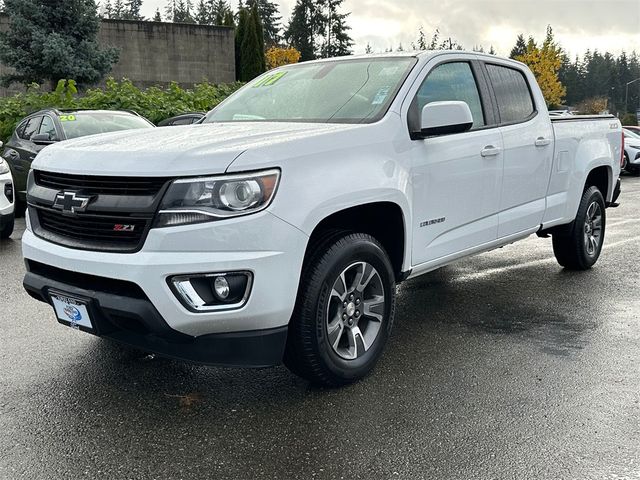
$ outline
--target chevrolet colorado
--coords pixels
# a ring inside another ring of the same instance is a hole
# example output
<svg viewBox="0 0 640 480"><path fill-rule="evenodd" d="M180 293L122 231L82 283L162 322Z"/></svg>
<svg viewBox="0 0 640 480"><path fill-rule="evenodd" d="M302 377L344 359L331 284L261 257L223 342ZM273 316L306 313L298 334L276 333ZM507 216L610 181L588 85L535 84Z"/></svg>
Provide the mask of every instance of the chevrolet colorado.
<svg viewBox="0 0 640 480"><path fill-rule="evenodd" d="M533 73L522 63L478 53L438 51L339 58L287 66L262 74L208 113L202 125L112 133L72 140L45 148L35 158L27 186L28 217L22 246L27 268L24 286L33 297L52 305L60 323L163 355L201 363L241 366L271 366L283 362L294 372L320 385L341 385L360 379L374 367L389 337L394 319L396 284L470 255L487 251L533 235L552 236L555 257L564 268L586 270L596 263L605 240L606 208L616 204L623 147L621 124L613 117L550 117Z"/></svg>

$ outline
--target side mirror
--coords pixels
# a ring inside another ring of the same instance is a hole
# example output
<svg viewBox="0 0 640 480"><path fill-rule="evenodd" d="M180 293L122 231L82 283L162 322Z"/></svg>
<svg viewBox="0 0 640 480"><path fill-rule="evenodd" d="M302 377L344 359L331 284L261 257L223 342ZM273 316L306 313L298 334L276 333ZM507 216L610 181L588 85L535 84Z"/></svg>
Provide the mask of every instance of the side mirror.
<svg viewBox="0 0 640 480"><path fill-rule="evenodd" d="M35 134L31 136L30 141L37 145L47 145L51 144L55 142L55 140L52 140L49 134L45 133L41 134Z"/></svg>
<svg viewBox="0 0 640 480"><path fill-rule="evenodd" d="M416 132L418 137L425 138L430 136L460 133L467 131L473 126L473 116L467 103L462 101L442 101L440 102L433 102L424 106L421 115L421 128L420 132Z"/></svg>

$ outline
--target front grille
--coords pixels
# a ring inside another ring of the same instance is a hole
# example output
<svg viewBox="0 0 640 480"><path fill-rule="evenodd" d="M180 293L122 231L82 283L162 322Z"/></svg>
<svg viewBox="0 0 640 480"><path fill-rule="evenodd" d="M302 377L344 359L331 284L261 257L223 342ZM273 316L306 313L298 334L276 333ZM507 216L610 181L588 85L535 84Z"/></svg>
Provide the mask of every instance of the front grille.
<svg viewBox="0 0 640 480"><path fill-rule="evenodd" d="M138 249L148 229L151 219L126 216L86 214L80 214L69 216L55 210L38 208L33 210L37 213L37 224L34 228L36 234L52 242L75 248L83 249L109 251L134 251Z"/></svg>
<svg viewBox="0 0 640 480"><path fill-rule="evenodd" d="M34 172L35 183L40 186L57 190L81 190L83 194L92 195L106 194L113 195L136 195L155 196L170 178L163 177L125 177L76 175L48 172L36 170Z"/></svg>

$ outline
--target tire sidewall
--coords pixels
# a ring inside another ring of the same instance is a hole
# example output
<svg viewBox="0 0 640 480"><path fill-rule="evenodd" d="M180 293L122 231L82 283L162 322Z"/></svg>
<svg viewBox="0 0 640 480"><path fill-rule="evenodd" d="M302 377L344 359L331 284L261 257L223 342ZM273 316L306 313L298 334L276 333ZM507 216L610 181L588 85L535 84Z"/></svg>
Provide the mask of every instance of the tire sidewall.
<svg viewBox="0 0 640 480"><path fill-rule="evenodd" d="M325 269L320 274L323 278L318 291L311 295L315 300L314 310L316 314L315 319L315 340L317 344L318 353L326 367L330 370L332 374L347 382L361 377L373 368L384 348L392 327L395 304L395 282L391 265L383 248L375 242L359 236L349 236L352 240L346 248L342 248L327 264ZM378 272L382 281L386 301L383 319L383 323L377 336L370 348L359 358L352 360L345 360L338 355L328 341L327 332L326 317L330 293L339 274L350 265L359 261L363 261L372 265Z"/></svg>
<svg viewBox="0 0 640 480"><path fill-rule="evenodd" d="M586 267L591 267L596 263L602 251L605 239L606 229L606 206L600 190L595 187L591 187L585 191L576 220L575 231L577 248ZM598 249L595 255L591 256L587 253L584 243L584 226L587 213L589 206L595 201L598 203L602 212L602 231Z"/></svg>

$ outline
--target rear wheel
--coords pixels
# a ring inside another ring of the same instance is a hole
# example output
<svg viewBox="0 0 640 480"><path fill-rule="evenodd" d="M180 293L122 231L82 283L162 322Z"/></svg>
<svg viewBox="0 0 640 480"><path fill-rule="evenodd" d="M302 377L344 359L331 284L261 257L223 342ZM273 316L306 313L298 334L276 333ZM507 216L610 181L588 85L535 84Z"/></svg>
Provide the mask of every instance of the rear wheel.
<svg viewBox="0 0 640 480"><path fill-rule="evenodd" d="M626 171L629 172L629 158L626 152L624 152L623 157L623 162L621 168L621 169Z"/></svg>
<svg viewBox="0 0 640 480"><path fill-rule="evenodd" d="M572 230L568 233L558 233L553 235L553 247L555 256L559 264L568 269L575 270L585 270L591 268L599 258L605 238L606 214L604 198L598 188L593 186L586 189L583 194Z"/></svg>
<svg viewBox="0 0 640 480"><path fill-rule="evenodd" d="M395 281L392 267L388 257L382 246L371 236L359 233L349 234L344 233L329 238L319 246L305 264L295 311L290 326L284 362L292 371L316 384L327 386L339 386L359 380L371 371L381 355L391 331L395 309Z"/></svg>

